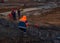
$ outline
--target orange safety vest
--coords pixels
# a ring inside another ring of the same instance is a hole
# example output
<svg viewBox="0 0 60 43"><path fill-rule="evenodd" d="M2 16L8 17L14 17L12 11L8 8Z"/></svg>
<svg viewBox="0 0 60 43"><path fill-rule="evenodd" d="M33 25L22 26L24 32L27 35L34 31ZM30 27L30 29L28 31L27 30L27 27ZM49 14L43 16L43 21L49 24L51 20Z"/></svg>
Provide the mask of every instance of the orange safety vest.
<svg viewBox="0 0 60 43"><path fill-rule="evenodd" d="M19 21L26 22L27 21L27 17L25 16L23 16L23 17L19 19Z"/></svg>
<svg viewBox="0 0 60 43"><path fill-rule="evenodd" d="M24 15L23 17L19 19L19 21L26 22L27 21L27 17ZM26 27L27 26L30 24L26 23Z"/></svg>

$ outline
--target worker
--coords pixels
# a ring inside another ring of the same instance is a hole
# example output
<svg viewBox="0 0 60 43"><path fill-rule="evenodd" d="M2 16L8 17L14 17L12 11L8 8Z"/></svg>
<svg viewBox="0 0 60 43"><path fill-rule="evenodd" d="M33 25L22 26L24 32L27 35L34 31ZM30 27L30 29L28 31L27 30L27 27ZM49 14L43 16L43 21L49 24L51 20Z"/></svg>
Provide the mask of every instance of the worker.
<svg viewBox="0 0 60 43"><path fill-rule="evenodd" d="M23 17L19 19L18 28L25 32L26 32L26 28L28 23L27 22L27 17L24 15Z"/></svg>
<svg viewBox="0 0 60 43"><path fill-rule="evenodd" d="M16 12L13 8L11 12L13 19L14 20L16 20Z"/></svg>
<svg viewBox="0 0 60 43"><path fill-rule="evenodd" d="M18 17L19 20L21 13L19 12L21 12L19 8L17 11Z"/></svg>

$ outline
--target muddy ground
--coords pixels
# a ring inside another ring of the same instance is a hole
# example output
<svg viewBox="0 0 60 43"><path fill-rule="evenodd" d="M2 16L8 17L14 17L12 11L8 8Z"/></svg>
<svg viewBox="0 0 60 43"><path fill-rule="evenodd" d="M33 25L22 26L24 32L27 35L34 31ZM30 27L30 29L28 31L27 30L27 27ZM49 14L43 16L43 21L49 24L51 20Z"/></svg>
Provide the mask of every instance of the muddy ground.
<svg viewBox="0 0 60 43"><path fill-rule="evenodd" d="M51 12L47 12L42 14L42 15L36 15L36 16L32 15L28 17L29 20L31 20L32 25L34 21L34 23L38 23L39 24L39 27L35 27L34 25L30 26L27 28L27 32L26 33L20 30L20 29L18 29L18 23L14 23L15 22L9 21L3 18L4 19L0 18L0 43L60 43L60 38L57 37L60 37L60 25L59 22L60 22L60 18L59 18L60 17L59 14L60 14L60 8L55 8L55 9L53 9ZM55 22L55 23L51 23L51 22ZM48 24L46 25L46 24ZM49 22L50 22L50 23ZM40 24L39 23L40 23ZM48 26L47 26L48 25Z"/></svg>
<svg viewBox="0 0 60 43"><path fill-rule="evenodd" d="M40 22L43 23L48 23L56 25L60 25L60 8L56 8L52 9L52 10L53 11L42 13L39 15L34 15L36 16L33 15L29 16L29 18L31 21L39 24Z"/></svg>

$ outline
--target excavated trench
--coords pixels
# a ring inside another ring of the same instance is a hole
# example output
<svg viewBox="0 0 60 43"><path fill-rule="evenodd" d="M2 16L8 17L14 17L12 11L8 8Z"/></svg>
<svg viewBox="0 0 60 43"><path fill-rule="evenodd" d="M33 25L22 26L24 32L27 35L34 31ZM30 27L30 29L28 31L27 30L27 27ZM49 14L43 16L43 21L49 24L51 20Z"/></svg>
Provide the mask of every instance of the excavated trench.
<svg viewBox="0 0 60 43"><path fill-rule="evenodd" d="M56 26L49 24L49 26L42 26L36 27L33 25L28 28L26 33L22 31L19 29L18 28L18 24L16 24L10 21L0 18L0 43L55 43L59 42L60 43L60 37L59 39L60 35L60 27L58 26Z"/></svg>

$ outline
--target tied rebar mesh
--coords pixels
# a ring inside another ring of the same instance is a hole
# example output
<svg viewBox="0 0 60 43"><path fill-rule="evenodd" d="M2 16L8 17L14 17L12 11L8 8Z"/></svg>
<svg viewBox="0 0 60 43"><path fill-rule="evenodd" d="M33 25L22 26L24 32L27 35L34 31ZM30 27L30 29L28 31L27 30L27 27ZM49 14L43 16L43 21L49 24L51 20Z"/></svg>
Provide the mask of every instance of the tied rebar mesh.
<svg viewBox="0 0 60 43"><path fill-rule="evenodd" d="M33 25L32 25L28 27L26 32L22 31L19 29L18 28L18 24L13 23L15 22L11 22L9 21L4 19L0 19L0 40L3 40L1 42L5 43L5 42L12 43L60 43L60 34L59 36L60 32L60 27L55 26L50 24L49 26L39 26L39 28L38 28ZM4 42L3 42L3 41L4 41Z"/></svg>

